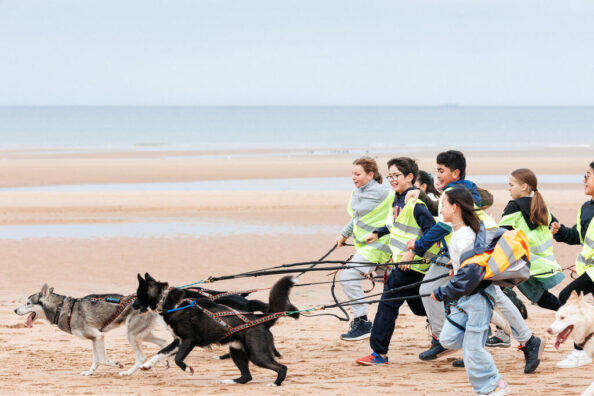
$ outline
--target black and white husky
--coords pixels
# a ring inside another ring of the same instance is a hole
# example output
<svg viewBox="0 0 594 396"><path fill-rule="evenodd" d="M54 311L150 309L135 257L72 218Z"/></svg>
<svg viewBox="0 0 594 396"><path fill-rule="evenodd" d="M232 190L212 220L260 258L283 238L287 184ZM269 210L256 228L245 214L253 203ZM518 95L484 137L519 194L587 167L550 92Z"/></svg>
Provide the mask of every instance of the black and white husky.
<svg viewBox="0 0 594 396"><path fill-rule="evenodd" d="M136 296L125 296L117 294L94 294L79 298L68 297L54 293L53 289L44 284L41 291L28 297L26 303L15 309L15 313L22 316L28 314L26 322L28 327L32 327L34 321L38 316L44 317L52 324L56 325L62 330L79 337L91 340L93 345L93 360L90 369L81 373L81 375L88 376L92 375L99 365L105 365L123 368L121 363L107 359L104 342L104 333L116 328L125 323L127 330L127 338L135 353L136 359L135 363L129 370L118 373L122 375L131 375L138 369L145 360L146 356L141 345L143 341L154 343L162 348L167 344L166 340L157 337L151 332L158 322L158 314L151 312L143 314L131 307Z"/></svg>
<svg viewBox="0 0 594 396"><path fill-rule="evenodd" d="M188 290L183 289L169 288L168 283L157 281L153 279L144 279L139 275L138 299L135 307L160 312L166 324L175 337L174 341L141 367L143 369L149 369L157 362L174 354L176 364L192 376L194 369L183 362L194 347L206 347L216 343L228 344L231 357L242 375L237 379L220 381L225 384L246 383L252 379L249 369L249 362L276 372L278 376L272 385L280 385L286 377L287 368L275 360L276 351L270 327L275 323L276 318L253 326L248 326L241 316L250 321L257 320L267 315L263 314L246 313L249 309L249 303L243 308L236 306L224 305L219 301L206 298L189 298ZM289 293L296 280L288 276L279 280L271 290L266 314L297 310L289 301ZM215 320L214 315L226 313L233 310L246 310L238 315L220 316ZM242 330L230 334L229 330L238 326L245 326ZM192 304L191 307L172 312L167 311ZM292 317L298 318L299 314L293 314Z"/></svg>

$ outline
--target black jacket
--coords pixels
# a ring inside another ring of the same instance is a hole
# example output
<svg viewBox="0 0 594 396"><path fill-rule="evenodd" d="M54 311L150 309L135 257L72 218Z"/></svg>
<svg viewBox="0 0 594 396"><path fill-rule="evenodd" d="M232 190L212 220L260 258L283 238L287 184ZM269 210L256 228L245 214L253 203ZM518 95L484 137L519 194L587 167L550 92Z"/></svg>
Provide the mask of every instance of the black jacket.
<svg viewBox="0 0 594 396"><path fill-rule="evenodd" d="M557 234L554 235L554 239L558 242L563 242L567 244L573 245L577 245L581 244L580 236L577 230L577 224L570 228L563 225L562 224ZM582 240L585 236L591 221L594 216L594 200L591 200L584 203L581 208L581 217L580 217Z"/></svg>
<svg viewBox="0 0 594 396"><path fill-rule="evenodd" d="M532 199L532 197L522 197L517 199L509 201L503 212L503 216L509 215L520 211L529 228L532 230L538 227L538 225L531 222L530 219L530 210ZM556 222L558 221L552 214L552 218L551 222ZM510 230L513 228L509 226L502 226L502 227Z"/></svg>

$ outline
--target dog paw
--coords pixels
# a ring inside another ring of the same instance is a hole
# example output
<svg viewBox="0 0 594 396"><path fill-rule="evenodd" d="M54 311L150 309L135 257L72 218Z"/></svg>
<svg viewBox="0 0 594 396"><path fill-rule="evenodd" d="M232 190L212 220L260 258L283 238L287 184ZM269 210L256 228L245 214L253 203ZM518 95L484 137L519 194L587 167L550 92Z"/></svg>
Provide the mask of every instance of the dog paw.
<svg viewBox="0 0 594 396"><path fill-rule="evenodd" d="M124 365L121 363L117 361L113 363L116 364L114 365L121 369L124 368Z"/></svg>
<svg viewBox="0 0 594 396"><path fill-rule="evenodd" d="M162 363L165 369L169 369L170 367L169 361L168 360L164 360L160 363Z"/></svg>
<svg viewBox="0 0 594 396"><path fill-rule="evenodd" d="M187 374L188 373L191 376L193 376L194 372L194 370L191 366L187 366L185 370Z"/></svg>
<svg viewBox="0 0 594 396"><path fill-rule="evenodd" d="M94 371L95 370L90 370L82 372L79 374L82 376L89 376L93 375Z"/></svg>
<svg viewBox="0 0 594 396"><path fill-rule="evenodd" d="M119 376L131 376L136 370L136 368L132 368L126 371L119 372Z"/></svg>
<svg viewBox="0 0 594 396"><path fill-rule="evenodd" d="M269 387L275 387L280 386L274 383L270 383L266 385Z"/></svg>
<svg viewBox="0 0 594 396"><path fill-rule="evenodd" d="M140 369L144 371L146 371L150 370L153 366L150 364L144 364L140 366Z"/></svg>
<svg viewBox="0 0 594 396"><path fill-rule="evenodd" d="M235 384L238 383L234 380L232 379L229 379L225 380L220 380L220 384L227 385Z"/></svg>

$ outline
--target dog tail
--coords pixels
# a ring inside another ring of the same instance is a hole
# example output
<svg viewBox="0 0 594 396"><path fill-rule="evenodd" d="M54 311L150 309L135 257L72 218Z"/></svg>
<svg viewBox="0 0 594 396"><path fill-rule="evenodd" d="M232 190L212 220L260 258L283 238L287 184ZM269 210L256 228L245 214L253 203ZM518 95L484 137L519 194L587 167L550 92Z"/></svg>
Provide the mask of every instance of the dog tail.
<svg viewBox="0 0 594 396"><path fill-rule="evenodd" d="M271 313L289 311L295 311L298 309L289 301L289 295L292 288L297 282L297 278L290 276L285 276L275 283L269 295L269 308L268 312ZM266 323L269 328L277 321L275 319L267 322ZM291 315L294 319L299 319L299 312Z"/></svg>

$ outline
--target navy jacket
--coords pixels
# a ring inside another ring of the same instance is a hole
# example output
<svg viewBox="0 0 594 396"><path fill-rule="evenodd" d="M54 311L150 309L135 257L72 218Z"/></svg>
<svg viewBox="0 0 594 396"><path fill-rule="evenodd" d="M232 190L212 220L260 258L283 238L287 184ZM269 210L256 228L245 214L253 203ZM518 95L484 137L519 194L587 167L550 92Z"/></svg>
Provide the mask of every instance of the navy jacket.
<svg viewBox="0 0 594 396"><path fill-rule="evenodd" d="M570 228L563 225L562 224L557 234L554 235L554 239L558 242L563 242L572 245L577 245L581 244L580 236L577 230L577 224ZM594 215L594 199L586 202L582 205L581 212L581 216L580 220L581 226L582 239L585 238L586 233Z"/></svg>
<svg viewBox="0 0 594 396"><path fill-rule="evenodd" d="M438 301L459 299L460 297L471 294L477 289L483 289L492 283L489 281L484 281L484 277L486 273L485 267L475 264L469 264L460 268L454 277L446 284L435 289L433 293ZM492 250L499 239L505 230L500 228L497 232L489 236L489 240L487 240L487 234L483 223L477 234L473 248L468 250L461 255L460 261L461 263L472 256L481 254L488 250Z"/></svg>

